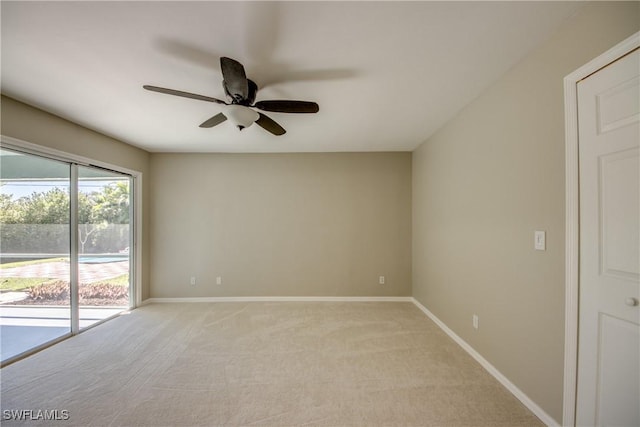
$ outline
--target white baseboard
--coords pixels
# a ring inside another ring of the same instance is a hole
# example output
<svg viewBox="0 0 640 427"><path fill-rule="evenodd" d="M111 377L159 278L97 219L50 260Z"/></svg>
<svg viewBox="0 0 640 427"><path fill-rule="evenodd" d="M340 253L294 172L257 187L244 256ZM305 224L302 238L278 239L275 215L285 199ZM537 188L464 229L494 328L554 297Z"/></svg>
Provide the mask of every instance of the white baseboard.
<svg viewBox="0 0 640 427"><path fill-rule="evenodd" d="M431 312L418 301L414 298L412 298L413 303L433 321L451 338L459 345L470 355L486 370L494 377L518 399L544 423L548 426L553 427L557 427L558 423L506 377L497 369L483 357L465 341L456 334Z"/></svg>
<svg viewBox="0 0 640 427"><path fill-rule="evenodd" d="M413 297L333 297L329 296L321 297L285 297L257 296L255 297L191 297L169 298L149 298L143 301L142 305L153 303L178 303L187 302L191 303L212 302L413 302Z"/></svg>

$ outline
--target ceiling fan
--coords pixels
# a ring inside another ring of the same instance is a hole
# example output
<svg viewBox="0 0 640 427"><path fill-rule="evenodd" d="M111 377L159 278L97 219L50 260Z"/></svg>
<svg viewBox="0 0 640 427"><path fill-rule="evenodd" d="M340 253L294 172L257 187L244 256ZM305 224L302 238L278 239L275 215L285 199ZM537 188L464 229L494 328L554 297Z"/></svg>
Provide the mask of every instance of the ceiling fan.
<svg viewBox="0 0 640 427"><path fill-rule="evenodd" d="M283 135L286 131L276 122L264 114L253 109L265 111L287 113L316 113L320 110L318 104L314 102L290 100L269 100L254 102L259 88L255 82L247 78L243 65L236 60L226 57L221 57L220 61L223 78L223 86L228 102L215 98L167 88L148 85L144 85L143 88L152 91L204 101L220 104L224 106L222 111L199 125L203 128L210 128L222 123L228 119L232 122L241 130L249 126L255 122L264 129L275 135Z"/></svg>

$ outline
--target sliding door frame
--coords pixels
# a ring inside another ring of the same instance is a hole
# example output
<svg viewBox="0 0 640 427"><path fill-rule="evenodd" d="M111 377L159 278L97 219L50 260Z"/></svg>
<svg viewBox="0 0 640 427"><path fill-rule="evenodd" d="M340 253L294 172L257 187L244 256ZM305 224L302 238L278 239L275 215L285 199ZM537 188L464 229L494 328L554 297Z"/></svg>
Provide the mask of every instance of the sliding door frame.
<svg viewBox="0 0 640 427"><path fill-rule="evenodd" d="M78 165L71 162L70 167L71 174L70 189L70 257L69 261L70 265L70 297L71 319L71 333L75 335L80 332L79 321L79 264L78 259L79 255L78 244L78 209L79 205L78 190Z"/></svg>
<svg viewBox="0 0 640 427"><path fill-rule="evenodd" d="M136 308L142 304L142 202L142 173L138 171L53 149L10 137L0 135L0 147L30 155L33 155L69 163L71 168L70 186L76 190L70 191L70 225L77 224L78 200L78 167L81 166L101 169L128 176L131 188L130 197L130 251L129 310ZM70 266L71 270L71 335L74 335L108 320L114 316L105 319L81 330L79 326L79 305L77 289L78 283L78 228L71 226ZM59 341L54 340L51 344Z"/></svg>

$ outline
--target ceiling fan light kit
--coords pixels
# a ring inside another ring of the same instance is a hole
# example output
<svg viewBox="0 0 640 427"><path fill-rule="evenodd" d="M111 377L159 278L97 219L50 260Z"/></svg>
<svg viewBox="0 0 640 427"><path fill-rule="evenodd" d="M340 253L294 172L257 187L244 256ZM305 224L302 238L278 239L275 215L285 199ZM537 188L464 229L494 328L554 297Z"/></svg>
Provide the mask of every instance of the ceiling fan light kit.
<svg viewBox="0 0 640 427"><path fill-rule="evenodd" d="M255 111L248 107L236 104L234 104L223 107L223 114L240 130L241 130L250 126L260 118L259 114Z"/></svg>
<svg viewBox="0 0 640 427"><path fill-rule="evenodd" d="M284 113L316 113L320 110L318 104L314 102L290 100L273 100L259 101L254 103L258 89L258 84L247 78L243 65L236 60L223 56L220 61L223 78L223 87L229 102L215 98L172 89L148 85L144 85L143 89L161 93L220 104L224 106L221 112L202 123L199 127L206 128L213 127L228 120L241 130L250 126L255 123L274 135L283 135L287 131L273 120L264 114L256 111L252 108L264 111Z"/></svg>

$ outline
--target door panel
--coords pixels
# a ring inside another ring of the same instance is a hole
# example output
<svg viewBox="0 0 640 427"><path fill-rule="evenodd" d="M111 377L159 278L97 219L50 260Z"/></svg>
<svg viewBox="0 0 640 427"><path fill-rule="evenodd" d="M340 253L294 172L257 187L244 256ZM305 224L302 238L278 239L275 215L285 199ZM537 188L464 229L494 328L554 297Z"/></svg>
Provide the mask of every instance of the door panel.
<svg viewBox="0 0 640 427"><path fill-rule="evenodd" d="M0 152L0 306L0 360L5 361L71 333L70 280L70 218L69 195L71 187L70 176L70 164L2 148Z"/></svg>
<svg viewBox="0 0 640 427"><path fill-rule="evenodd" d="M640 257L638 239L640 232L638 221L633 219L640 217L639 200L640 184L638 180L639 160L639 152L638 147L611 154L600 156L600 184L601 190L600 211L602 240L601 255L603 273L608 275L638 280L640 269L639 261Z"/></svg>
<svg viewBox="0 0 640 427"><path fill-rule="evenodd" d="M576 425L623 426L640 425L640 377L639 364L640 308L636 303L640 297L639 271L640 257L640 165L639 157L640 117L639 82L640 54L638 49L578 83L579 161L580 176L580 301Z"/></svg>
<svg viewBox="0 0 640 427"><path fill-rule="evenodd" d="M79 203L78 228L79 252L78 261L79 283L79 328L84 328L129 308L130 282L130 258L131 236L130 218L131 204L131 180L129 176L93 167L78 166L78 193Z"/></svg>
<svg viewBox="0 0 640 427"><path fill-rule="evenodd" d="M598 417L596 425L617 426L634 426L637 419L633 415L634 407L637 413L640 379L640 375L638 363L640 343L640 334L636 323L616 318L606 314L601 314L599 318L600 341L598 347L600 353L598 369L599 374L597 399Z"/></svg>
<svg viewBox="0 0 640 427"><path fill-rule="evenodd" d="M597 95L596 100L596 113L598 121L598 133L601 134L638 122L640 118L638 113L639 109L640 77L633 77Z"/></svg>

